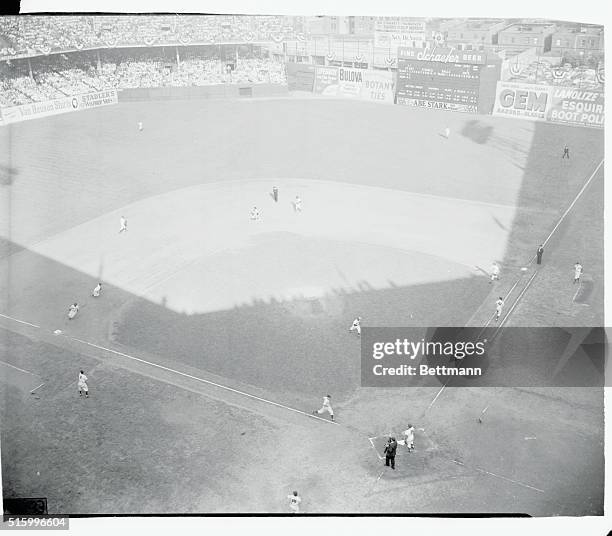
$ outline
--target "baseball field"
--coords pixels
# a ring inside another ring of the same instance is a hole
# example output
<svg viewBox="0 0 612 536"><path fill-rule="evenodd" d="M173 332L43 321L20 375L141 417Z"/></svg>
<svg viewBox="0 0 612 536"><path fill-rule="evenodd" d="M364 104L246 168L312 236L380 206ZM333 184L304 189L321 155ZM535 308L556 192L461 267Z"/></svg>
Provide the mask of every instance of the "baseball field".
<svg viewBox="0 0 612 536"><path fill-rule="evenodd" d="M121 102L115 106L20 123L0 129L0 273L0 318L3 496L47 496L50 512L66 514L288 512L286 495L299 489L305 513L515 512L536 515L601 515L603 511L603 390L598 388L443 388L439 385L400 389L360 388L360 342L347 328L358 315L364 326L456 326L489 324L497 295L509 295L507 326L602 326L603 322L603 131L497 118L344 101L288 98L252 100ZM381 455L386 435L403 431L409 422L416 426L416 452L399 451L396 471L385 470ZM337 422L309 415L331 393ZM76 378L81 368L88 374L91 397L79 399ZM572 266L578 259L586 269L581 286L572 286ZM487 271L495 260L501 267L500 281L490 285ZM545 243L544 264L537 267L531 260L539 243ZM76 301L81 308L75 320L67 320L67 307ZM99 281L104 286L99 299L90 294ZM118 233L121 216L128 220L128 232ZM561 159L564 143L570 147L571 159ZM262 212L259 220L249 218L254 205ZM295 196L301 197L302 211L294 210Z"/></svg>

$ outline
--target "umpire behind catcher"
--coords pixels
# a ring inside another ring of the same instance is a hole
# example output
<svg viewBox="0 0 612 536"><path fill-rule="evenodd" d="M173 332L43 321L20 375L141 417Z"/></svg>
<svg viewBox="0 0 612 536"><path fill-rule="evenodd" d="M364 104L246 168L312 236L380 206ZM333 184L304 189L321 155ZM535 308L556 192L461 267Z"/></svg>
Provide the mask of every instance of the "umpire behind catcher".
<svg viewBox="0 0 612 536"><path fill-rule="evenodd" d="M393 470L395 470L395 458L398 444L394 437L390 437L385 445L384 451L386 458L386 466L390 465Z"/></svg>

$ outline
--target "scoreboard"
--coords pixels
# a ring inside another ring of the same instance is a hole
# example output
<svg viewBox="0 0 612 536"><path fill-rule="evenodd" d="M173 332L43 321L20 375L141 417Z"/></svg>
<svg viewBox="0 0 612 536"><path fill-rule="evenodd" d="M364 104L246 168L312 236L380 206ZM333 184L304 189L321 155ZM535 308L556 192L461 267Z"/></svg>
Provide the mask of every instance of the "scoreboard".
<svg viewBox="0 0 612 536"><path fill-rule="evenodd" d="M432 52L423 51L418 52L413 49L408 52L401 53L403 49L398 50L398 60L397 103L406 105L469 112L476 112L478 107L480 80L480 75L485 56L472 54L467 55L452 49L436 49Z"/></svg>

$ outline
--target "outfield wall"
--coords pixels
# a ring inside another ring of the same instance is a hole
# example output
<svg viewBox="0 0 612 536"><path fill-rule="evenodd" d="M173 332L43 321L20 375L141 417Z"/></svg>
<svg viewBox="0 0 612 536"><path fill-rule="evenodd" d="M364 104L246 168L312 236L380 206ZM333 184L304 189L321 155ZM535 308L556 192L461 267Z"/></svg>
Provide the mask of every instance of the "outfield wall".
<svg viewBox="0 0 612 536"><path fill-rule="evenodd" d="M221 84L219 85L180 87L144 88L124 89L119 92L119 101L173 100L204 99L225 99L250 97L254 98L288 96L288 87L275 84Z"/></svg>
<svg viewBox="0 0 612 536"><path fill-rule="evenodd" d="M115 104L119 101L116 89L69 96L51 100L9 107L1 109L2 124L7 124L45 117L55 115Z"/></svg>
<svg viewBox="0 0 612 536"><path fill-rule="evenodd" d="M290 91L305 91L326 97L334 97L390 104L394 104L396 89L396 77L394 73L386 70L362 69L347 67L327 66L287 62L287 69L288 86Z"/></svg>

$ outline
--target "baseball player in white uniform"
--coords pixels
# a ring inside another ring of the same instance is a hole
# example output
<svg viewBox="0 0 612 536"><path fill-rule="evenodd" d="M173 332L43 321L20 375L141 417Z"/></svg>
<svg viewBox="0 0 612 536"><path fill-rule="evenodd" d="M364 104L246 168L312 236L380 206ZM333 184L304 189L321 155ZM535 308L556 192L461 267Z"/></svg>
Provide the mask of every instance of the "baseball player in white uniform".
<svg viewBox="0 0 612 536"><path fill-rule="evenodd" d="M361 320L361 317L357 317L353 322L350 328L349 327L349 332L352 332L356 331L359 336L361 335L361 328L360 324Z"/></svg>
<svg viewBox="0 0 612 536"><path fill-rule="evenodd" d="M293 203L295 212L301 212L302 210L302 201L300 197L296 195L295 199Z"/></svg>
<svg viewBox="0 0 612 536"><path fill-rule="evenodd" d="M95 297L99 297L100 295L102 286L100 282L99 282L93 290L92 292L92 296Z"/></svg>
<svg viewBox="0 0 612 536"><path fill-rule="evenodd" d="M500 269L498 264L494 261L491 268L490 279L491 282L498 280L499 280Z"/></svg>
<svg viewBox="0 0 612 536"><path fill-rule="evenodd" d="M496 322L500 318L503 306L504 306L504 301L503 297L499 297L497 301L496 302L496 313L495 318Z"/></svg>
<svg viewBox="0 0 612 536"><path fill-rule="evenodd" d="M143 124L142 122L138 122L138 130L141 131L143 130Z"/></svg>
<svg viewBox="0 0 612 536"><path fill-rule="evenodd" d="M289 506L292 512L292 513L296 514L300 512L300 504L302 500L297 491L293 491L292 495L288 495L289 502Z"/></svg>
<svg viewBox="0 0 612 536"><path fill-rule="evenodd" d="M123 232L127 232L127 219L123 216L121 216L120 221L120 229L119 233Z"/></svg>
<svg viewBox="0 0 612 536"><path fill-rule="evenodd" d="M255 205L251 211L250 216L251 220L259 220L261 215L261 213L259 209L258 209Z"/></svg>
<svg viewBox="0 0 612 536"><path fill-rule="evenodd" d="M404 431L405 440L405 444L409 452L410 452L415 449L414 448L414 429L413 425L409 424L408 429Z"/></svg>
<svg viewBox="0 0 612 536"><path fill-rule="evenodd" d="M72 320L77 314L79 310L79 306L76 302L70 306L68 312L68 316L69 320Z"/></svg>
<svg viewBox="0 0 612 536"><path fill-rule="evenodd" d="M318 415L322 414L326 412L329 413L330 417L333 422L334 418L334 413L330 403L331 395L328 394L324 397L322 407L318 410L313 411L313 414L318 414Z"/></svg>
<svg viewBox="0 0 612 536"><path fill-rule="evenodd" d="M574 266L574 284L579 283L583 268L580 262L576 262Z"/></svg>
<svg viewBox="0 0 612 536"><path fill-rule="evenodd" d="M87 399L89 397L88 392L87 379L88 379L83 370L81 370L78 377L78 384L79 396L83 396L83 393Z"/></svg>

